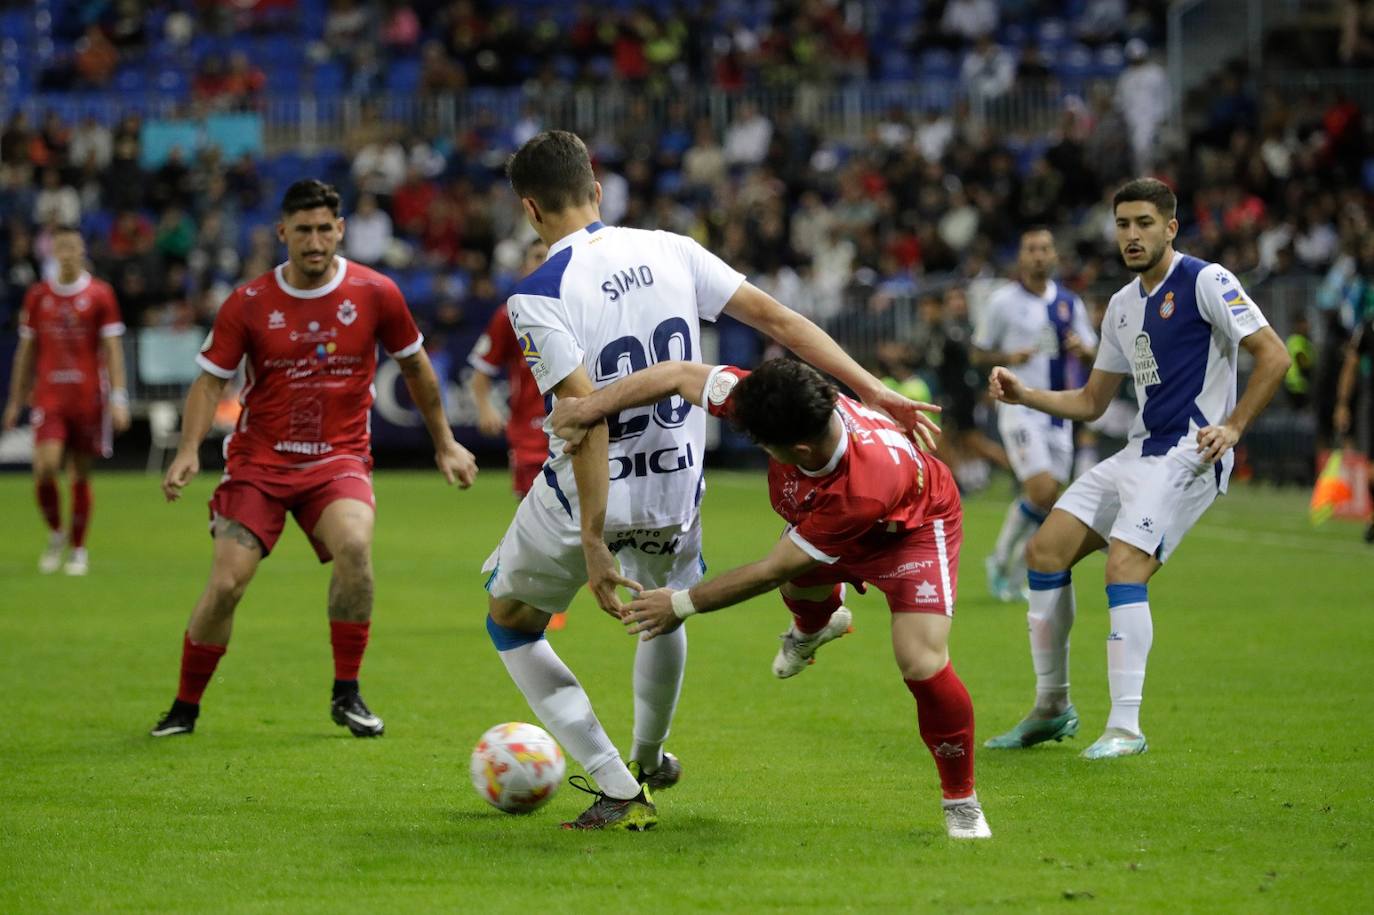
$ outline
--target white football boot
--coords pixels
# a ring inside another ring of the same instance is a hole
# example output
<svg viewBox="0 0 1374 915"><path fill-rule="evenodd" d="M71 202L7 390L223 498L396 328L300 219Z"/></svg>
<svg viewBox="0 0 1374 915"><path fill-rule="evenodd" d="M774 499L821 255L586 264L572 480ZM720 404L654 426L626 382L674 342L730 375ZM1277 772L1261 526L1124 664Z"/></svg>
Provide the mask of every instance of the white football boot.
<svg viewBox="0 0 1374 915"><path fill-rule="evenodd" d="M948 836L954 839L976 839L991 838L991 831L975 793L969 797L955 800L943 800L942 804Z"/></svg>
<svg viewBox="0 0 1374 915"><path fill-rule="evenodd" d="M89 564L87 550L83 546L73 549L63 568L63 574L70 576L84 576L88 574Z"/></svg>
<svg viewBox="0 0 1374 915"><path fill-rule="evenodd" d="M805 634L798 631L794 622L781 637L782 643L772 665L773 674L779 678L789 678L799 673L812 662L816 651L823 645L842 636L849 631L852 623L852 613L843 605L834 611L825 627L815 633Z"/></svg>
<svg viewBox="0 0 1374 915"><path fill-rule="evenodd" d="M55 531L50 534L49 544L39 559L38 568L41 574L53 574L61 567L66 546L66 537L61 531Z"/></svg>

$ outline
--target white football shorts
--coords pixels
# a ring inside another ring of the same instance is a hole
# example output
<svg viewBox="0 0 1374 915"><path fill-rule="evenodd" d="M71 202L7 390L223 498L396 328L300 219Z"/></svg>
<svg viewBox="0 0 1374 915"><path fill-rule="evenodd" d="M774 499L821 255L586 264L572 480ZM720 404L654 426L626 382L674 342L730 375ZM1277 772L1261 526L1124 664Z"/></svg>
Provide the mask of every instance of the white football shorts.
<svg viewBox="0 0 1374 915"><path fill-rule="evenodd" d="M564 612L587 580L579 526L561 506L548 504L533 491L522 501L500 544L484 563L482 571L487 574L486 589L493 597L515 599L550 613ZM678 591L700 582L705 569L701 554L702 535L699 515L685 529L681 526L662 529L606 530L605 540L619 561L622 574L650 589L667 587Z"/></svg>
<svg viewBox="0 0 1374 915"><path fill-rule="evenodd" d="M1001 404L998 408L998 430L1017 481L1024 481L1042 473L1048 473L1060 483L1067 483L1072 477L1074 454L1071 422L1064 421L1056 427L1053 417L1020 405Z"/></svg>
<svg viewBox="0 0 1374 915"><path fill-rule="evenodd" d="M1073 483L1054 506L1076 517L1106 540L1118 539L1154 556L1164 563L1218 495L1218 480L1215 465L1201 463L1193 452L1195 445L1190 442L1160 456L1143 457L1128 448L1101 462Z"/></svg>

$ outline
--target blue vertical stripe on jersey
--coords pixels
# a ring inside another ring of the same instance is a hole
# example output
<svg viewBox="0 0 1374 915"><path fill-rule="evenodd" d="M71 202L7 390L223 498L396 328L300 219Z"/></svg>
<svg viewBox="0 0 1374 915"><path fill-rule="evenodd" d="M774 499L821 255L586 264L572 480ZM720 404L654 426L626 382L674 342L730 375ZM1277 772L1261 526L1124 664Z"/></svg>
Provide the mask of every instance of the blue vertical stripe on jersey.
<svg viewBox="0 0 1374 915"><path fill-rule="evenodd" d="M1146 301L1142 318L1142 331L1148 335L1161 382L1146 387L1147 399L1141 414L1148 437L1142 445L1142 456L1164 455L1188 433L1190 419L1202 428L1210 423L1196 403L1204 385L1213 327L1199 313L1196 288L1198 275L1208 264L1200 259L1185 255L1176 255L1183 259L1169 278ZM1161 317L1159 307L1167 294L1173 292L1175 309L1169 318ZM1134 353L1134 343L1128 352Z"/></svg>
<svg viewBox="0 0 1374 915"><path fill-rule="evenodd" d="M1056 283L1056 295L1047 305L1048 319L1056 337L1056 351L1049 361L1049 390L1064 391L1067 385L1067 356L1065 352L1066 338L1070 331L1073 309L1072 298L1064 292L1063 288ZM1050 422L1053 428L1062 428L1066 421L1060 417L1053 417Z"/></svg>
<svg viewBox="0 0 1374 915"><path fill-rule="evenodd" d="M569 518L573 517L569 500L561 489L556 472L552 468L548 461L542 466L542 473L546 482L554 492L560 503L567 513ZM551 450L548 455L551 462L555 456Z"/></svg>

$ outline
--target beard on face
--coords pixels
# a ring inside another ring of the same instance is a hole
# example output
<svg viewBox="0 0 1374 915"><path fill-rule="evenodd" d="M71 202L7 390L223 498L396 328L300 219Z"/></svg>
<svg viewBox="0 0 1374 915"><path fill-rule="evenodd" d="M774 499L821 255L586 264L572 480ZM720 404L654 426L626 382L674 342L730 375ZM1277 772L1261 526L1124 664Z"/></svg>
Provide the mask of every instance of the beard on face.
<svg viewBox="0 0 1374 915"><path fill-rule="evenodd" d="M1146 262L1140 266L1132 266L1126 259L1126 255L1122 251L1122 255L1123 262L1131 272L1142 274L1149 271L1159 263L1167 246L1163 244L1153 251L1146 249Z"/></svg>

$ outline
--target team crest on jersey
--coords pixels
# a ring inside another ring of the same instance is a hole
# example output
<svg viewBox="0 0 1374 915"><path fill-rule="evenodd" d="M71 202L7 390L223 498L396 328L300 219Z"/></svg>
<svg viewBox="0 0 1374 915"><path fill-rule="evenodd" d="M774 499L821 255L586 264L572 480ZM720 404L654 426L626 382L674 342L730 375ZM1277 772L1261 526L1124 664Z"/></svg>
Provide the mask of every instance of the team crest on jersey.
<svg viewBox="0 0 1374 915"><path fill-rule="evenodd" d="M1165 297L1159 306L1159 314L1162 319L1167 320L1174 314L1175 308L1174 293L1171 291L1166 293Z"/></svg>
<svg viewBox="0 0 1374 915"><path fill-rule="evenodd" d="M279 310L273 310L268 317L268 329L283 329L285 326L285 317L283 312Z"/></svg>
<svg viewBox="0 0 1374 915"><path fill-rule="evenodd" d="M348 299L345 299L339 306L337 314L337 318L343 325L348 326L355 322L358 316L357 306Z"/></svg>
<svg viewBox="0 0 1374 915"><path fill-rule="evenodd" d="M76 298L74 302L74 305L77 311L84 311L89 307L90 303L89 298L83 295Z"/></svg>
<svg viewBox="0 0 1374 915"><path fill-rule="evenodd" d="M1142 387L1160 384L1160 379L1157 361L1152 352L1151 340L1149 334L1142 332L1136 336L1134 352L1134 382L1137 387Z"/></svg>
<svg viewBox="0 0 1374 915"><path fill-rule="evenodd" d="M1058 304L1057 308L1059 319L1064 322L1069 322L1071 315L1071 309L1070 304L1066 301L1061 300Z"/></svg>

